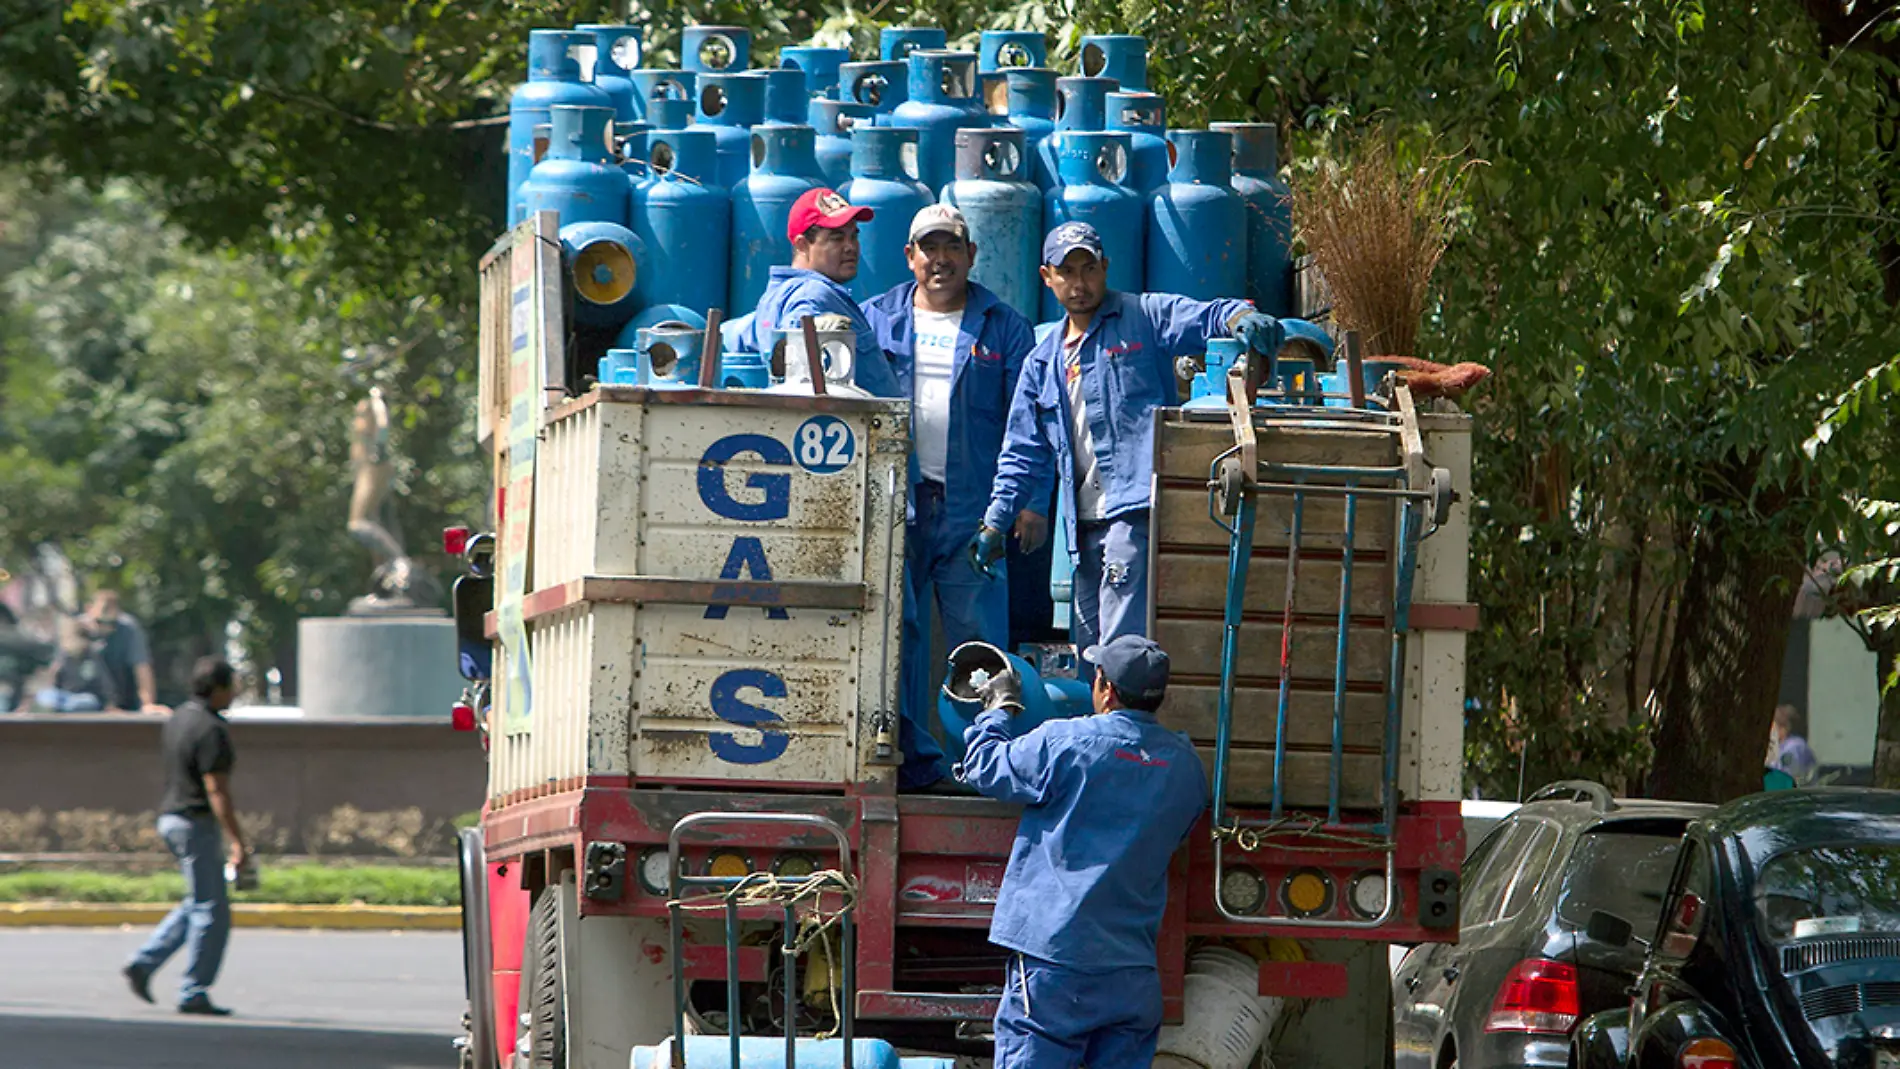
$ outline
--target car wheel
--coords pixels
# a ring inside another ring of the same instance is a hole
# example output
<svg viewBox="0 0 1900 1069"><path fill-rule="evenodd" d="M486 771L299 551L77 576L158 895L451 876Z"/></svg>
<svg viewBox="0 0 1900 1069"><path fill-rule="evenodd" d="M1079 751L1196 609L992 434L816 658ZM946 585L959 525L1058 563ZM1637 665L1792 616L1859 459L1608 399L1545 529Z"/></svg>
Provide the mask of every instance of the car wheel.
<svg viewBox="0 0 1900 1069"><path fill-rule="evenodd" d="M563 1069L566 1065L564 966L560 928L560 883L543 889L533 905L525 939L519 1004L527 1051L517 1050L516 1069Z"/></svg>

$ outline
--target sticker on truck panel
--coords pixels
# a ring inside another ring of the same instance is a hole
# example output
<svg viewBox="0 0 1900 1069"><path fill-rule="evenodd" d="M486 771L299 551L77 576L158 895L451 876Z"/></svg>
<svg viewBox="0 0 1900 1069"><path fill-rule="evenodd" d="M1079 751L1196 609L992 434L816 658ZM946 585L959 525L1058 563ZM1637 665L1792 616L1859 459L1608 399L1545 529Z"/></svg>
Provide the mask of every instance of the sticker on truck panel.
<svg viewBox="0 0 1900 1069"><path fill-rule="evenodd" d="M815 416L802 423L794 434L794 452L798 465L809 473L820 475L836 474L850 465L855 458L855 438L849 425L834 416Z"/></svg>

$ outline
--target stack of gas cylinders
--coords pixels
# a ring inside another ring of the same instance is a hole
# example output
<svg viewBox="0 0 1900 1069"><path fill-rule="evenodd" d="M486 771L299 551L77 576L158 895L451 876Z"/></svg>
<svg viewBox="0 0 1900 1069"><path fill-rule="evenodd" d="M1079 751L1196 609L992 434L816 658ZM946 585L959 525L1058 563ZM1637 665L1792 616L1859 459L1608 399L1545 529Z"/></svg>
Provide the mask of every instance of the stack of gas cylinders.
<svg viewBox="0 0 1900 1069"><path fill-rule="evenodd" d="M756 307L772 267L791 262L786 226L793 201L813 186L828 185L877 214L859 227L863 251L854 290L864 300L910 278L903 251L913 213L933 201L955 204L967 218L979 252L971 275L1035 323L1060 314L1037 275L1042 235L1065 220L1090 221L1104 237L1111 287L1209 297L1244 297L1282 318L1294 314L1287 190L1278 177L1276 128L1266 123L1222 122L1204 130L1168 128L1166 101L1148 89L1146 41L1135 35L1084 36L1074 76L1050 69L1042 33L984 30L977 52L949 49L944 30L928 27L885 28L877 61L856 61L845 48L782 47L776 67L754 69L752 35L740 26L691 26L681 33L681 69L647 67L640 26L585 25L529 33L529 80L512 95L509 126L508 214L511 224L541 210L558 213L577 327L606 341L600 381L689 384L698 362L679 325L703 328L710 308L733 320ZM766 370L739 362L721 377L723 386L765 385ZM657 343L674 359L651 361L642 354Z"/></svg>

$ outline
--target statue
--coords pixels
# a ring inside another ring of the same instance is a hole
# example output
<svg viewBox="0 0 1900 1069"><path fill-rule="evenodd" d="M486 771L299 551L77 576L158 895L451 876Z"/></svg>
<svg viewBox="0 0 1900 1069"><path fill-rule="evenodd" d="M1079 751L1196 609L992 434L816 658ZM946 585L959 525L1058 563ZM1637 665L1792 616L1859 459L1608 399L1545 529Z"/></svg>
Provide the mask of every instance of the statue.
<svg viewBox="0 0 1900 1069"><path fill-rule="evenodd" d="M373 387L353 411L350 459L354 479L347 528L350 538L369 549L376 562L370 593L350 601L350 615L369 615L391 613L439 613L442 591L432 575L404 551L390 493L394 472L393 456L389 443L389 412L380 387Z"/></svg>

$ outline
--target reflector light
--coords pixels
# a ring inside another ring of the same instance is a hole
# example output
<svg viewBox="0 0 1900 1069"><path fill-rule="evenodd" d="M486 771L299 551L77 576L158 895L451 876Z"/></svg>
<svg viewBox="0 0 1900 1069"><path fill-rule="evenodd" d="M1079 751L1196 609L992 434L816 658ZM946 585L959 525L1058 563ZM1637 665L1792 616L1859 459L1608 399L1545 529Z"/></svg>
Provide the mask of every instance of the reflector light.
<svg viewBox="0 0 1900 1069"><path fill-rule="evenodd" d="M1528 959L1518 963L1503 981L1493 1001L1485 1027L1486 1032L1511 1032L1566 1035L1576 1026L1580 1013L1580 999L1576 970L1571 964L1543 959Z"/></svg>
<svg viewBox="0 0 1900 1069"><path fill-rule="evenodd" d="M1220 902L1229 912L1239 914L1251 914L1259 911L1266 899L1266 884L1262 877L1252 869L1243 867L1228 868L1222 875L1219 886Z"/></svg>
<svg viewBox="0 0 1900 1069"><path fill-rule="evenodd" d="M752 863L744 854L730 850L721 850L713 853L709 859L707 871L708 876L730 879L739 879L753 872Z"/></svg>
<svg viewBox="0 0 1900 1069"><path fill-rule="evenodd" d="M442 542L444 552L451 556L460 556L465 552L471 533L469 528L465 526L452 526L442 529Z"/></svg>
<svg viewBox="0 0 1900 1069"><path fill-rule="evenodd" d="M1355 877L1349 887L1348 901L1354 911L1367 920L1376 918L1385 910L1387 894L1386 880L1382 871L1367 871Z"/></svg>
<svg viewBox="0 0 1900 1069"><path fill-rule="evenodd" d="M473 707L466 702L458 701L451 706L451 725L453 730L459 732L467 732L474 731L477 725L475 711Z"/></svg>
<svg viewBox="0 0 1900 1069"><path fill-rule="evenodd" d="M1736 1055L1732 1047L1723 1040L1711 1038L1699 1038L1691 1041L1684 1045L1678 1056L1678 1063L1681 1069L1735 1069Z"/></svg>
<svg viewBox="0 0 1900 1069"><path fill-rule="evenodd" d="M771 870L774 875L786 878L797 879L807 877L817 870L817 862L812 856L797 852L778 855L771 864Z"/></svg>
<svg viewBox="0 0 1900 1069"><path fill-rule="evenodd" d="M1297 871L1289 876L1282 889L1283 902L1289 912L1298 916L1307 917L1324 913L1333 906L1334 889L1330 878L1318 870L1307 869Z"/></svg>
<svg viewBox="0 0 1900 1069"><path fill-rule="evenodd" d="M664 896L670 893L667 863L668 853L665 847L650 847L641 854L638 864L638 878L643 888L650 894Z"/></svg>

